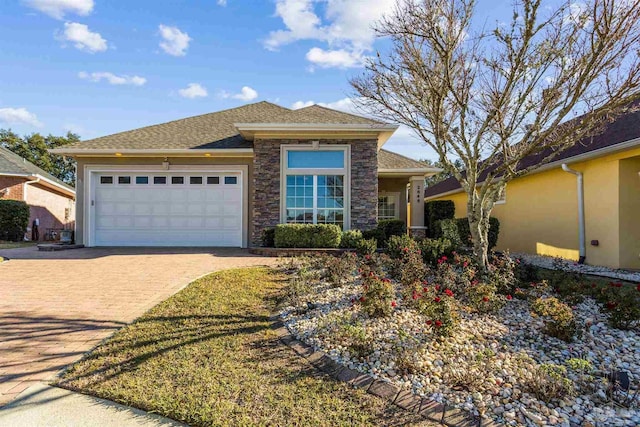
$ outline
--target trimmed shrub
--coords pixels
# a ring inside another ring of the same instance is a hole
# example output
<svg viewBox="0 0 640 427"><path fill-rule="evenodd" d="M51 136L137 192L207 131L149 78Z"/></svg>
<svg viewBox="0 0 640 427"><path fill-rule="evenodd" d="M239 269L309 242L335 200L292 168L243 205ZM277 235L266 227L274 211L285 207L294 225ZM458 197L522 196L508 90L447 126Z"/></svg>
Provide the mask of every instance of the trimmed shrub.
<svg viewBox="0 0 640 427"><path fill-rule="evenodd" d="M275 229L275 235L274 242L276 248L339 248L342 231L339 226L332 224L278 224Z"/></svg>
<svg viewBox="0 0 640 427"><path fill-rule="evenodd" d="M463 245L471 246L471 234L468 220L465 216L464 218L457 218L456 220L459 235L459 239ZM498 219L494 217L489 217L489 227L488 236L489 250L495 247L497 243L499 235L500 223Z"/></svg>
<svg viewBox="0 0 640 427"><path fill-rule="evenodd" d="M411 251L417 252L420 249L418 243L411 237L405 234L404 235L392 236L388 241L386 249L386 253L393 259L401 259L405 251L403 250L406 248Z"/></svg>
<svg viewBox="0 0 640 427"><path fill-rule="evenodd" d="M261 238L263 247L274 247L275 245L275 228L267 228L262 231L262 233Z"/></svg>
<svg viewBox="0 0 640 427"><path fill-rule="evenodd" d="M363 239L363 233L359 230L347 230L342 232L341 240L340 243L340 247L343 248L355 249L359 241Z"/></svg>
<svg viewBox="0 0 640 427"><path fill-rule="evenodd" d="M428 238L421 241L419 245L422 252L423 261L427 264L435 266L438 259L439 259L443 256L450 256L455 248L451 241L445 238L435 239Z"/></svg>
<svg viewBox="0 0 640 427"><path fill-rule="evenodd" d="M28 226L30 213L29 207L24 201L8 200L0 200L0 240L17 241L22 241Z"/></svg>
<svg viewBox="0 0 640 427"><path fill-rule="evenodd" d="M425 219L424 223L427 227L428 235L430 237L438 237L432 234L434 229L435 223L438 221L446 219L453 219L455 216L455 205L453 201L449 200L444 200L440 201L431 201L425 203L424 218Z"/></svg>
<svg viewBox="0 0 640 427"><path fill-rule="evenodd" d="M397 236L406 235L407 230L405 222L401 220L381 220L375 229L363 231L363 238L368 239L375 238L379 247L386 247L388 240L393 236Z"/></svg>
<svg viewBox="0 0 640 427"><path fill-rule="evenodd" d="M356 242L355 248L357 253L363 256L372 255L376 252L377 248L377 243L376 239L372 238L370 239L366 239L362 238Z"/></svg>
<svg viewBox="0 0 640 427"><path fill-rule="evenodd" d="M446 239L450 241L453 245L457 247L461 245L463 241L461 241L458 226L457 220L453 219L444 219L435 222L433 226L433 237L439 239Z"/></svg>

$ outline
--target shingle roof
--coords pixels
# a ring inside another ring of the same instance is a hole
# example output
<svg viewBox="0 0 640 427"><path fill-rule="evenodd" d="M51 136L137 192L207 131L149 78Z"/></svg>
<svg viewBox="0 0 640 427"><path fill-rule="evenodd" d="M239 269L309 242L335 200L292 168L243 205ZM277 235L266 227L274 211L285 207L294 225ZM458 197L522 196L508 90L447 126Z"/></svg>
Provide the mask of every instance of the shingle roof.
<svg viewBox="0 0 640 427"><path fill-rule="evenodd" d="M366 118L333 110L315 105L297 110L292 110L268 102L264 101L244 106L136 129L80 142L64 147L65 150L102 149L219 149L252 148L252 142L244 139L235 128L234 123L306 123L329 124L381 124L379 122Z"/></svg>
<svg viewBox="0 0 640 427"><path fill-rule="evenodd" d="M331 109L317 105L310 105L312 106L290 111L274 119L272 123L287 123L340 124L384 124L375 120Z"/></svg>
<svg viewBox="0 0 640 427"><path fill-rule="evenodd" d="M5 148L0 146L0 175L5 174L13 174L40 175L72 191L75 191L75 189L27 160Z"/></svg>
<svg viewBox="0 0 640 427"><path fill-rule="evenodd" d="M586 138L576 143L571 147L554 158L552 162L569 159L573 157L590 153L597 150L614 146L640 137L640 111L633 111L619 117L613 122L607 126L605 130L601 133L592 137ZM432 197L452 191L457 190L461 188L460 184L454 176L425 189L425 197ZM524 158L518 168L523 169L536 164L549 155L551 151L547 150L541 153ZM479 182L482 182L487 172L480 175Z"/></svg>
<svg viewBox="0 0 640 427"><path fill-rule="evenodd" d="M378 153L378 169L409 169L430 168L426 164L387 150L381 149Z"/></svg>

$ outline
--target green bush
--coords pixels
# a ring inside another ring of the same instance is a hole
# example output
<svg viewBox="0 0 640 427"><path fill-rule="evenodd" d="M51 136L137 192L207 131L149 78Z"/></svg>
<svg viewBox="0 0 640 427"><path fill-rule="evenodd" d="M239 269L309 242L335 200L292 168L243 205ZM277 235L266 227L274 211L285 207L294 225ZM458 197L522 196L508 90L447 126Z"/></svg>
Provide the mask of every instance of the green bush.
<svg viewBox="0 0 640 427"><path fill-rule="evenodd" d="M367 239L375 238L379 247L386 247L388 240L393 236L405 235L407 231L405 222L401 220L381 220L375 229L367 230L362 233L364 238Z"/></svg>
<svg viewBox="0 0 640 427"><path fill-rule="evenodd" d="M15 241L19 241L23 240L29 222L30 212L29 206L24 201L8 200L0 200L0 240Z"/></svg>
<svg viewBox="0 0 640 427"><path fill-rule="evenodd" d="M406 234L396 236L391 236L387 243L386 249L386 253L393 259L398 259L402 258L405 248L411 251L417 251L420 249L418 243L411 237Z"/></svg>
<svg viewBox="0 0 640 427"><path fill-rule="evenodd" d="M460 237L457 220L453 219L444 219L435 222L433 226L433 230L432 234L434 238L441 239L446 239L450 241L453 245L457 247L462 244Z"/></svg>
<svg viewBox="0 0 640 427"><path fill-rule="evenodd" d="M363 311L371 317L388 317L392 312L395 305L393 300L395 295L393 287L389 279L382 279L374 275L368 276L364 279L363 286L364 291L360 299Z"/></svg>
<svg viewBox="0 0 640 427"><path fill-rule="evenodd" d="M376 239L372 238L370 239L366 239L362 238L357 242L355 246L356 252L360 255L364 256L368 255L372 255L376 252L377 248L377 243Z"/></svg>
<svg viewBox="0 0 640 427"><path fill-rule="evenodd" d="M424 218L424 223L427 227L428 237L438 237L432 234L436 223L436 222L445 219L453 219L455 216L455 204L450 200L445 200L441 201L431 201L425 203Z"/></svg>
<svg viewBox="0 0 640 427"><path fill-rule="evenodd" d="M455 249L455 247L451 241L445 238L433 239L427 238L418 243L422 252L423 261L427 264L435 266L438 260L443 256L450 256Z"/></svg>
<svg viewBox="0 0 640 427"><path fill-rule="evenodd" d="M275 229L275 237L274 239L275 247L282 248L339 248L342 232L339 226L332 224L278 224Z"/></svg>
<svg viewBox="0 0 640 427"><path fill-rule="evenodd" d="M549 335L568 342L572 341L578 330L573 311L568 305L553 297L539 298L532 303L532 310L537 314L545 318L545 323L544 332Z"/></svg>
<svg viewBox="0 0 640 427"><path fill-rule="evenodd" d="M262 231L262 233L261 238L263 247L274 247L275 245L275 228L267 228Z"/></svg>
<svg viewBox="0 0 640 427"><path fill-rule="evenodd" d="M465 218L457 218L456 220L459 235L459 239L462 243L464 245L470 246L472 241L471 236L470 228L468 218L464 217ZM498 218L490 217L489 222L488 241L489 245L488 249L490 250L496 246L498 241L500 225Z"/></svg>
<svg viewBox="0 0 640 427"><path fill-rule="evenodd" d="M358 230L347 230L342 232L340 244L340 248L345 248L354 249L359 241L363 239L362 231Z"/></svg>

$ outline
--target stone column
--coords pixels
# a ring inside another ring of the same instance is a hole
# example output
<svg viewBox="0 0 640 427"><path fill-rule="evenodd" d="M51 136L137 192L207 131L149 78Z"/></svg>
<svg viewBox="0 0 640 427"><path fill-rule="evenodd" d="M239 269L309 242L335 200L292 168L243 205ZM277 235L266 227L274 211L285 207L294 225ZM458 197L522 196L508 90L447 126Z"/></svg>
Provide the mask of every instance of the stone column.
<svg viewBox="0 0 640 427"><path fill-rule="evenodd" d="M409 233L412 237L421 238L426 237L426 229L424 225L424 193L425 181L424 176L412 176L410 179L409 200L411 204L410 214Z"/></svg>

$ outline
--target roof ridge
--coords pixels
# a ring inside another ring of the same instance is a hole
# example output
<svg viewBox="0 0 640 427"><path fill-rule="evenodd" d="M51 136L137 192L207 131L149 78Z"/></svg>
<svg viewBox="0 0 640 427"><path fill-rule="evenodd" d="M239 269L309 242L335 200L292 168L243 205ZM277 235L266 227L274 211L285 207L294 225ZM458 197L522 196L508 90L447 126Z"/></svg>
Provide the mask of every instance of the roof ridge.
<svg viewBox="0 0 640 427"><path fill-rule="evenodd" d="M246 104L239 106L193 116L185 117L179 119L171 120L166 122L158 123L124 131L118 132L111 134L105 135L80 142L80 143L93 141L98 140L102 138L125 134L132 132L136 132L143 129L147 129L165 125L182 121L190 119L194 119L206 116L213 115L254 106L261 104L266 104L280 108L289 112L294 111L290 109L268 101L260 101L254 103Z"/></svg>
<svg viewBox="0 0 640 427"><path fill-rule="evenodd" d="M301 111L306 109L315 107L334 112L339 112L339 113L347 115L361 119L370 120L377 123L382 124L384 124L384 122L378 120L352 113L341 110L331 108L314 103L314 104L300 108L295 110L290 110L293 112Z"/></svg>

